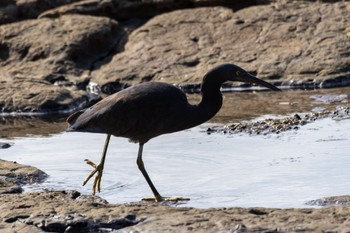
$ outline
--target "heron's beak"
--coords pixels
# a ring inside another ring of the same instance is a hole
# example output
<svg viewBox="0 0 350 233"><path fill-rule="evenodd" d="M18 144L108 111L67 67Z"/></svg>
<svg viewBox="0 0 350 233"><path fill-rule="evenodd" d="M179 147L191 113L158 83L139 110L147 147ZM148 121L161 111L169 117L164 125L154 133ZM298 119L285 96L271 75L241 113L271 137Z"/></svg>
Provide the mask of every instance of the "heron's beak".
<svg viewBox="0 0 350 233"><path fill-rule="evenodd" d="M275 86L256 77L248 73L245 73L247 74L243 76L240 81L247 83L256 84L260 86L262 86L266 87L275 91L281 91L280 89Z"/></svg>

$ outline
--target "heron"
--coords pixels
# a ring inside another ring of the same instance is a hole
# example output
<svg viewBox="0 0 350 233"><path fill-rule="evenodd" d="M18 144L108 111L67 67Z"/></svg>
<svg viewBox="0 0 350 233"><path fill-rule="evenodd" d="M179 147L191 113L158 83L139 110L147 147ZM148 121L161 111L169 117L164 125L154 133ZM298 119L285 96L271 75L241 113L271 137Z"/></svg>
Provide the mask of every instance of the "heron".
<svg viewBox="0 0 350 233"><path fill-rule="evenodd" d="M67 117L68 127L67 131L102 133L107 135L105 142L101 159L98 164L86 159L87 164L91 165L93 169L83 183L84 186L95 174L92 190L94 195L96 191L101 192L101 183L107 150L111 135L118 137L128 138L131 142L138 143L139 147L136 162L138 167L145 179L153 194L154 198L146 199L157 202L171 200L175 200L170 197L162 197L152 182L145 168L142 158L144 144L151 139L163 134L171 133L191 128L201 124L212 118L220 109L223 102L223 98L220 89L222 84L228 81L235 82L241 82L259 85L277 91L281 91L277 87L254 76L242 68L233 64L222 64L208 71L203 78L201 85L201 101L197 104L190 104L187 99L186 94L180 89L173 85L160 82L147 82L138 84L124 89L105 98L88 108L80 110ZM177 200L190 200L187 198L174 198Z"/></svg>

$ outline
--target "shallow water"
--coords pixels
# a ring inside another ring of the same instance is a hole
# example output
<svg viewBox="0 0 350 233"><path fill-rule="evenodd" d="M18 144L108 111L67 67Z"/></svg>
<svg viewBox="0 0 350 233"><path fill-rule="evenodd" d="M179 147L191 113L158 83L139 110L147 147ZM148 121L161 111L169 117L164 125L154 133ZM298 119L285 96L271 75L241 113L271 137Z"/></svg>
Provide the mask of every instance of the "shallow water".
<svg viewBox="0 0 350 233"><path fill-rule="evenodd" d="M158 137L146 144L144 151L144 162L158 190L165 196L172 195L190 197L191 201L185 205L199 208L238 206L244 207L253 206L276 207L302 207L306 201L327 196L348 194L350 189L350 142L350 119L338 121L327 118L305 126L301 130L288 132L279 135L259 136L210 134L203 133L205 126L169 135ZM47 172L50 176L43 184L25 187L27 191L50 189L76 189L86 194L90 193L91 183L84 187L80 185L90 171L90 167L84 164L83 159L88 158L98 162L104 140L104 134L62 133L49 137L19 138L15 140L16 146L0 152L3 159L12 160L35 166ZM151 196L151 192L138 169L135 162L138 145L129 143L126 139L112 138L107 158L103 182L103 189L100 195L113 203L122 203L139 200L144 197Z"/></svg>
<svg viewBox="0 0 350 233"><path fill-rule="evenodd" d="M309 200L329 196L349 194L350 186L350 142L350 119L337 120L328 118L303 126L300 130L265 136L251 136L244 134L225 135L216 133L209 135L205 133L208 124L184 131L155 138L144 146L144 161L146 168L160 193L165 196L180 196L192 198L189 202L183 205L202 208L239 206L244 207L260 206L267 207L305 207L304 203ZM26 191L49 189L74 189L86 194L91 193L91 181L85 188L80 185L92 169L82 161L87 158L97 162L100 158L105 136L100 134L76 133L59 133L64 127L64 123L57 122L51 132L50 123L44 124L44 129L39 124L32 123L31 131L26 128L26 134L9 134L7 139L1 139L2 142L15 143L11 148L0 150L0 158L38 167L50 175L47 181L42 184L27 186ZM102 184L102 191L99 195L114 203L124 203L139 200L144 197L152 197L151 192L136 165L136 157L138 146L122 138L113 137L109 149ZM308 109L301 112L328 108L332 104L340 105L348 102L348 89L329 90L331 93L318 92L294 96L288 92L278 101L274 95L272 103L265 105L266 100L272 99L272 93L244 93L247 102L252 101L259 107L259 111L244 117L236 117L242 119L249 119L268 114L276 115L291 112L299 112L294 109ZM220 113L225 121L234 121L235 116L228 120L229 113L224 113L230 104L231 96L237 98L238 94L226 95L224 110ZM19 123L10 123L20 129ZM219 117L213 122L222 122ZM36 134L35 125L40 132ZM279 110L274 110L273 106Z"/></svg>
<svg viewBox="0 0 350 233"><path fill-rule="evenodd" d="M222 108L210 122L213 123L228 123L254 119L266 115L278 115L283 116L298 113L308 112L312 111L317 112L329 109L333 109L337 106L346 105L350 102L350 87L331 89L312 90L304 91L300 90L277 92L251 92L225 93ZM20 117L16 118L12 117L1 117L0 113L0 138L27 137L39 135L46 136L59 133L66 129L65 117L48 118ZM189 102L196 103L200 100L200 95L188 95Z"/></svg>

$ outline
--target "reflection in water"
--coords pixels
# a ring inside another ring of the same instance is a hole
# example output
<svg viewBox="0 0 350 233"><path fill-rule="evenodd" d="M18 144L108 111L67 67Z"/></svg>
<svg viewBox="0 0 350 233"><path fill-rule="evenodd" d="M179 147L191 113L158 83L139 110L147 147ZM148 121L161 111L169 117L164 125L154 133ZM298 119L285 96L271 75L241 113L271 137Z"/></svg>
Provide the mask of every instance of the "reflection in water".
<svg viewBox="0 0 350 233"><path fill-rule="evenodd" d="M348 104L350 101L350 96L346 93L350 93L350 87L345 88L327 89L309 91L295 90L276 92L250 92L224 93L224 103L221 110L210 122L219 123L229 123L238 122L244 120L250 120L265 115L289 115L293 113L300 113L314 111L320 111L333 109L337 106ZM21 117L22 118L9 117L4 118L0 118L0 138L22 137L35 135L46 136L64 131L66 127L65 117L47 118ZM200 95L196 94L187 95L192 104L200 102Z"/></svg>
<svg viewBox="0 0 350 233"><path fill-rule="evenodd" d="M232 123L244 120L250 120L265 115L278 115L283 116L295 113L303 113L313 111L317 112L327 110L334 110L337 106L348 105L350 101L350 96L347 94L350 93L350 87L345 88L327 89L307 91L297 90L284 91L280 92L258 92L254 93L250 92L240 93L224 93L224 103L222 108L215 118L211 121L218 123ZM315 101L315 96L319 97L316 99L327 99L327 101Z"/></svg>
<svg viewBox="0 0 350 233"><path fill-rule="evenodd" d="M26 117L22 116L20 117L0 117L0 138L7 138L39 136L48 136L59 133L65 130L66 126L65 119L63 118L50 118Z"/></svg>

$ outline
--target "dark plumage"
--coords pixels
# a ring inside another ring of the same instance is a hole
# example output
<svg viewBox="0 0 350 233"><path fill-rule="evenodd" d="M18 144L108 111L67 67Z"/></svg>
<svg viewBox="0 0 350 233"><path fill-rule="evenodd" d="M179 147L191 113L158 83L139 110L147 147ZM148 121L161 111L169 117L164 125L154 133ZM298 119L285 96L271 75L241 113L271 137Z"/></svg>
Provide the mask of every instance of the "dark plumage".
<svg viewBox="0 0 350 233"><path fill-rule="evenodd" d="M185 129L197 125L196 122L188 122L195 113L196 108L188 103L186 96L181 90L169 84L154 82L149 82L136 85L109 96L89 108L77 112L71 116L67 120L70 126L67 131L93 132L110 134L116 136L129 138L132 142L145 143L152 138L165 133L169 133ZM203 122L208 119L203 119ZM106 122L109 123L107 127Z"/></svg>
<svg viewBox="0 0 350 233"><path fill-rule="evenodd" d="M156 201L163 200L153 185L143 165L142 158L142 152L143 144L152 138L164 134L184 130L198 125L212 118L220 109L222 105L222 96L220 90L221 85L227 81L238 81L258 84L274 90L279 90L278 88L251 75L240 67L230 64L224 64L213 69L207 73L203 79L201 88L202 98L201 102L195 106L188 103L186 96L181 90L174 86L169 84L157 82L151 82L139 84L128 88L105 98L91 107L77 112L71 115L67 120L69 127L66 131L76 131L83 132L104 133L108 135L106 141L105 147L101 161L98 166L90 161L88 163L96 168L85 181L84 184L97 172L99 173L95 178L93 189L94 193L97 184L99 191L106 151L108 146L110 135L128 138L132 141L140 144L140 146L137 163L153 192Z"/></svg>

